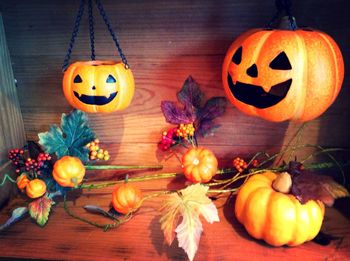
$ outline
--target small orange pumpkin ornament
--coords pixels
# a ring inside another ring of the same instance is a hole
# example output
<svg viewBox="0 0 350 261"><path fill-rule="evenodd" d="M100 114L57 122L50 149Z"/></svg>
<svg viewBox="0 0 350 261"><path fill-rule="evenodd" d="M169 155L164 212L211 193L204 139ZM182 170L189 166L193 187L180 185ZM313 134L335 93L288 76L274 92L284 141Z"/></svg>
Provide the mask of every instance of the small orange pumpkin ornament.
<svg viewBox="0 0 350 261"><path fill-rule="evenodd" d="M243 224L249 234L256 239L262 239L272 246L280 246L285 245L292 246L296 246L313 239L319 233L322 223L325 209L324 204L320 201L310 200L305 204L301 204L294 195L279 192L272 188L278 186L285 189L290 185L288 181L283 184L277 184L274 187L274 183L279 175L284 178L282 174L277 174L270 172L266 172L261 174L257 174L249 178L247 182L243 184L238 193L235 205L235 214L239 222Z"/></svg>
<svg viewBox="0 0 350 261"><path fill-rule="evenodd" d="M135 88L133 75L130 68L125 68L125 63L114 61L79 61L70 65L64 73L63 82L63 91L66 98L73 107L86 112L95 113L99 112L106 113L124 109L129 106L133 97Z"/></svg>
<svg viewBox="0 0 350 261"><path fill-rule="evenodd" d="M32 179L26 186L26 193L28 197L32 198L36 198L40 197L44 195L46 191L46 184L43 180L37 179Z"/></svg>
<svg viewBox="0 0 350 261"><path fill-rule="evenodd" d="M67 156L65 156L55 162L52 174L55 181L60 185L64 187L75 187L82 182L83 178L85 175L85 168L83 164L79 158L75 157Z"/></svg>
<svg viewBox="0 0 350 261"><path fill-rule="evenodd" d="M118 212L124 214L126 214L138 208L140 203L142 199L142 195L141 190L131 184L126 182L120 186L115 189L112 194L112 204L114 209Z"/></svg>
<svg viewBox="0 0 350 261"><path fill-rule="evenodd" d="M27 175L23 173L22 175L21 173L21 175L17 177L16 181L17 187L21 190L25 189L28 184L30 181L27 176Z"/></svg>
<svg viewBox="0 0 350 261"><path fill-rule="evenodd" d="M204 183L210 181L212 177L216 174L218 165L217 159L213 153L209 149L198 147L200 148L192 148L187 151L183 156L182 161L182 166L184 174L188 180L198 183Z"/></svg>
<svg viewBox="0 0 350 261"><path fill-rule="evenodd" d="M241 111L249 115L260 117L266 120L277 122L289 120L303 122L311 120L319 116L326 111L336 98L340 90L344 76L344 64L341 52L335 41L326 33L308 28L295 29L296 25L291 29L289 23L282 19L281 27L277 29L253 29L242 34L232 43L224 59L222 70L222 81L227 98Z"/></svg>

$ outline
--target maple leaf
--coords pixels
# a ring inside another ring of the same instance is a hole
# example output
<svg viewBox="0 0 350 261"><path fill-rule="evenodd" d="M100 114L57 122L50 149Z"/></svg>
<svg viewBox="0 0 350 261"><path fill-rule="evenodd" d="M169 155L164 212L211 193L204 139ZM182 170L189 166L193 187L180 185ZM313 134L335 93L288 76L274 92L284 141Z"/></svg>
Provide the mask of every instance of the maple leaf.
<svg viewBox="0 0 350 261"><path fill-rule="evenodd" d="M161 209L162 213L162 216L160 220L161 225L166 241L170 246L173 241L176 233L179 244L179 247L183 248L191 261L193 259L198 248L200 237L203 230L202 224L199 217L203 216L206 221L210 223L217 222L219 221L218 212L215 205L213 203L206 195L209 187L198 184L188 186L188 187L176 193L170 194ZM182 219L181 223L177 225L181 217Z"/></svg>
<svg viewBox="0 0 350 261"><path fill-rule="evenodd" d="M177 97L180 102L186 107L192 107L199 108L201 105L204 97L204 93L200 90L198 83L191 77L193 76L189 76L185 81L185 82L181 90L177 93Z"/></svg>
<svg viewBox="0 0 350 261"><path fill-rule="evenodd" d="M175 103L170 101L162 101L161 104L161 109L167 122L172 124L176 124L177 125L182 123L187 124L193 122L195 118L194 114L192 112L185 109L181 109L177 107Z"/></svg>
<svg viewBox="0 0 350 261"><path fill-rule="evenodd" d="M31 217L35 220L36 220L37 224L43 227L46 223L48 219L51 208L51 207L54 203L54 201L46 196L43 196L28 204L29 213Z"/></svg>
<svg viewBox="0 0 350 261"><path fill-rule="evenodd" d="M57 157L60 158L66 155L73 156L80 158L83 162L87 162L88 158L89 150L84 146L88 143L92 141L95 137L93 131L89 128L88 124L87 115L83 112L79 110L74 110L67 115L62 113L61 122L61 129L56 125L51 125L48 132L40 133L38 134L39 138L39 144L42 145L47 153L56 153Z"/></svg>

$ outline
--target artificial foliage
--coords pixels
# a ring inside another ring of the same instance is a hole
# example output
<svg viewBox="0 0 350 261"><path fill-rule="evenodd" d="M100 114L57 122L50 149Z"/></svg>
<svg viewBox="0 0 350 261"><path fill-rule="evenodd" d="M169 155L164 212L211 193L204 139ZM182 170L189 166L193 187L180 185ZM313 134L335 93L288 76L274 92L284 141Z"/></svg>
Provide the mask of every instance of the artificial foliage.
<svg viewBox="0 0 350 261"><path fill-rule="evenodd" d="M161 107L166 121L177 126L162 132L162 139L159 143L160 152L179 158L179 165L183 167L183 173L160 173L122 178L114 181L102 182L91 182L85 175L85 170L160 169L160 165L125 166L121 165L93 165L98 159L105 160L105 156L111 156L102 148L103 143L94 137L93 130L89 127L87 115L83 112L76 110L62 115L61 126L52 125L48 132L39 134L40 145L32 142L24 148L10 150L9 157L15 166L18 177L15 181L7 174L0 183L0 188L7 182L17 183L18 188L26 195L28 203L13 210L11 216L4 224L0 225L0 232L28 215L42 228L49 222L52 210L63 199L63 207L68 215L85 223L107 231L124 224L132 219L147 200L157 197L162 197L162 203L159 207L159 225L164 234L165 240L170 246L176 237L179 246L184 249L189 259L193 260L198 249L203 230L203 220L209 223L220 222L217 208L213 200L219 196L232 195L238 193L235 212L238 220L243 223L247 230L254 238L266 240L270 245L297 245L305 241L288 237L293 223L300 230L299 224L302 219L293 214L285 216L283 212L292 213L288 206L294 204L293 212L300 212L311 205L320 206L318 216L308 229L312 231L307 241L316 235L321 226L325 204L331 206L336 198L348 196L348 191L332 179L315 173L317 169L341 168L343 163L337 161L330 153L342 151L335 148L326 149L316 145L306 145L292 144L273 155L262 152L258 152L249 159L244 159L234 151L231 165L219 167L215 151L197 145L206 134L212 133L216 125L214 119L225 112L225 98L213 97L204 102L204 94L197 83L190 76L176 96L183 107L173 102L162 102ZM91 217L79 216L70 209L67 196L80 196L70 192L107 188L114 185L114 189L108 201L112 208L104 209L91 203L82 206ZM133 182L173 178L183 179L183 187L176 190L164 189L151 194L141 190ZM285 163L282 159L291 157L300 149L311 146L316 150L306 158ZM317 163L310 163L310 159L319 154L328 155L329 161ZM92 218L97 214L107 219L110 223L97 223ZM249 199L254 189L258 190L256 200ZM265 230L269 231L264 238L258 234ZM276 232L273 228L276 219L279 227ZM46 185L30 187L32 182ZM31 194L25 193L28 189L33 190ZM269 205L274 205L274 210L269 209ZM251 207L243 207L246 203ZM302 236L304 232L296 232ZM207 123L207 128L202 126Z"/></svg>
<svg viewBox="0 0 350 261"><path fill-rule="evenodd" d="M39 138L39 143L47 153L52 154L56 154L57 158L61 158L66 155L78 157L81 161L86 162L88 161L89 149L85 146L96 138L92 130L88 125L87 116L86 114L79 110L74 110L73 112L67 115L63 113L61 119L61 124L59 128L57 125L51 125L48 132L40 133L38 134Z"/></svg>

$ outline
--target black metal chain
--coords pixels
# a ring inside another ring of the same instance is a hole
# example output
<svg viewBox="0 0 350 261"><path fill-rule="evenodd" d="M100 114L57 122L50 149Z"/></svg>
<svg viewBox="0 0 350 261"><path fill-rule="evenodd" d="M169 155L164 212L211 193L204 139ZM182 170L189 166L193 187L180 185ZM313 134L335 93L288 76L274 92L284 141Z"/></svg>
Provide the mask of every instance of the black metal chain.
<svg viewBox="0 0 350 261"><path fill-rule="evenodd" d="M296 30L297 29L296 24L291 13L292 0L275 0L275 4L277 11L275 14L266 26L266 28L271 29L273 25L283 12L284 10L285 12L285 13L288 17L292 30Z"/></svg>
<svg viewBox="0 0 350 261"><path fill-rule="evenodd" d="M80 0L80 3L77 15L75 21L73 30L70 41L68 49L62 66L62 70L63 72L67 69L72 51L74 45L75 39L78 33L81 19L84 11L85 0Z"/></svg>
<svg viewBox="0 0 350 261"><path fill-rule="evenodd" d="M95 60L95 54L94 37L94 24L93 13L92 0L88 0L88 13L89 29L90 37L91 55L91 60Z"/></svg>
<svg viewBox="0 0 350 261"><path fill-rule="evenodd" d="M120 46L116 35L113 30L109 21L106 13L104 9L100 0L95 0L96 4L103 19L110 33L117 48L125 68L127 69L131 68L130 67L124 54Z"/></svg>

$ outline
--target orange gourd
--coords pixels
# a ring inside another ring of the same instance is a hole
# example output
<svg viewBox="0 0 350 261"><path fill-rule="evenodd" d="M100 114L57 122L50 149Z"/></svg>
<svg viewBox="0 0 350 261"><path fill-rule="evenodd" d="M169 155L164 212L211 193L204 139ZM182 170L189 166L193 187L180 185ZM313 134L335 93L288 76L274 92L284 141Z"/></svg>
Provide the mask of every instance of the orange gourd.
<svg viewBox="0 0 350 261"><path fill-rule="evenodd" d="M262 239L272 246L280 246L285 245L292 246L296 246L313 239L319 233L322 223L325 209L323 202L311 200L305 204L301 204L294 195L281 193L274 190L272 185L278 174L271 172L266 172L261 174L257 174L249 178L247 182L243 184L238 193L235 205L235 214L239 222L243 224L246 229L251 236L257 239Z"/></svg>
<svg viewBox="0 0 350 261"><path fill-rule="evenodd" d="M21 175L17 177L16 181L17 187L21 190L25 189L28 184L30 181L27 176L26 174L21 174Z"/></svg>
<svg viewBox="0 0 350 261"><path fill-rule="evenodd" d="M341 52L335 41L324 32L308 29L287 30L283 29L252 29L239 36L232 44L226 54L222 69L222 81L227 98L241 111L249 115L257 116L270 121L277 122L288 120L303 122L311 120L319 116L326 111L336 98L340 90L344 76L344 64Z"/></svg>
<svg viewBox="0 0 350 261"><path fill-rule="evenodd" d="M64 187L75 187L82 182L83 178L85 175L85 168L83 164L79 158L75 157L67 156L65 156L55 162L52 174L55 181L60 185Z"/></svg>
<svg viewBox="0 0 350 261"><path fill-rule="evenodd" d="M46 184L43 180L37 179L32 179L26 186L26 193L28 197L32 198L36 198L40 197L44 195L46 191Z"/></svg>
<svg viewBox="0 0 350 261"><path fill-rule="evenodd" d="M63 81L63 91L66 98L72 106L80 110L87 112L95 113L99 112L106 113L124 109L129 106L133 97L135 88L133 75L130 69L126 69L123 63L115 61L79 61L70 65L64 74Z"/></svg>
<svg viewBox="0 0 350 261"><path fill-rule="evenodd" d="M138 208L141 202L142 198L142 194L140 190L136 187L129 183L125 183L115 189L112 194L112 204L114 209L118 212L124 214L126 214Z"/></svg>
<svg viewBox="0 0 350 261"><path fill-rule="evenodd" d="M182 164L183 172L187 179L193 182L199 183L204 183L210 181L212 177L216 174L217 170L218 163L217 159L213 153L209 149L198 147L200 148L192 148L187 151L183 156L182 160Z"/></svg>

